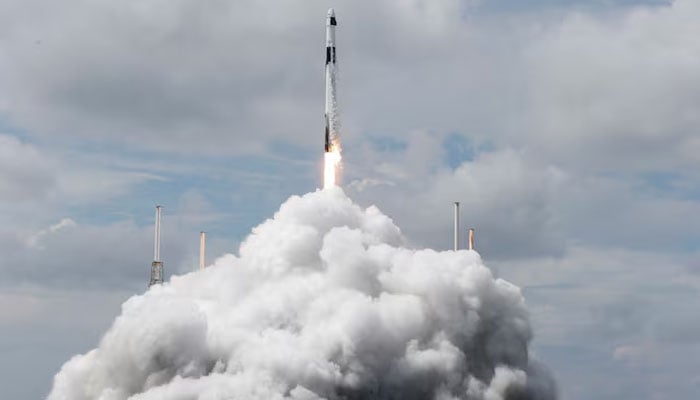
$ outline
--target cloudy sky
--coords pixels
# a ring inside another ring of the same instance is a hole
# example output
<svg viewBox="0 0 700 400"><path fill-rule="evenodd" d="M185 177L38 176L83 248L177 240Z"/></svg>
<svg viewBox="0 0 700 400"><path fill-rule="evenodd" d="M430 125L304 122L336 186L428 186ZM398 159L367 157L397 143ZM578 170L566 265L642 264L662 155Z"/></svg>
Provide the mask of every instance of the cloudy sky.
<svg viewBox="0 0 700 400"><path fill-rule="evenodd" d="M694 399L700 384L700 236L700 112L700 3L695 0L396 0L375 1L133 0L4 0L0 2L0 301L0 386L6 399L34 400L47 394L53 374L74 354L93 348L129 296L143 291L149 279L154 205L164 204L163 255L167 275L191 271L197 263L200 230L208 231L209 258L233 251L251 228L270 216L287 197L317 189L322 161L324 24L327 7L335 7L338 17L339 93L344 151L343 187L360 205L376 204L399 225L415 247L451 247L451 202L462 201L464 224L477 228L477 250L499 275L524 288L535 332L534 353L554 371L563 399Z"/></svg>

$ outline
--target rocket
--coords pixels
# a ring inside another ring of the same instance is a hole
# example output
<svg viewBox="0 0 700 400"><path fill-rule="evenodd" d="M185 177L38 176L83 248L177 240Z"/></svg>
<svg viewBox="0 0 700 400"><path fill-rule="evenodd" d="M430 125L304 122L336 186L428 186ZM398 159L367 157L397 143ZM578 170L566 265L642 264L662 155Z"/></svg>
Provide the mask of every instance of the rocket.
<svg viewBox="0 0 700 400"><path fill-rule="evenodd" d="M338 125L336 101L336 61L335 31L337 24L334 10L332 8L328 10L326 21L326 50L325 73L325 152L332 152L334 139L336 138Z"/></svg>

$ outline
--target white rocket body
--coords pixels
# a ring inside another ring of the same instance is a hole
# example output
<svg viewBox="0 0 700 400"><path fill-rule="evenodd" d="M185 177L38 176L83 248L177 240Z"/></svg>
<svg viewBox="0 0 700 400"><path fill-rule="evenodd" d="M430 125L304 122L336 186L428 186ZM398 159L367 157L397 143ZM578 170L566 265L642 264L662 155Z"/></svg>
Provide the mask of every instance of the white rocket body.
<svg viewBox="0 0 700 400"><path fill-rule="evenodd" d="M336 68L337 64L335 40L335 31L337 24L334 11L331 7L328 12L326 20L326 51L325 76L325 152L331 152L338 133L338 126L336 97Z"/></svg>

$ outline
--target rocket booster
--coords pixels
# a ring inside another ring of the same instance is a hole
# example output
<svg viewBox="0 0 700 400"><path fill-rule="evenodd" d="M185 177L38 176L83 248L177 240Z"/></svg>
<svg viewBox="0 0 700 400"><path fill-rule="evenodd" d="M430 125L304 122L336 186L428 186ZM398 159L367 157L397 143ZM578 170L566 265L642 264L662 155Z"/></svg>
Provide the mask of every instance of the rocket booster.
<svg viewBox="0 0 700 400"><path fill-rule="evenodd" d="M335 31L337 24L334 11L331 7L328 11L326 22L326 50L325 73L325 152L331 152L333 149L333 143L338 133L337 128L338 122L337 118L336 93L336 58Z"/></svg>

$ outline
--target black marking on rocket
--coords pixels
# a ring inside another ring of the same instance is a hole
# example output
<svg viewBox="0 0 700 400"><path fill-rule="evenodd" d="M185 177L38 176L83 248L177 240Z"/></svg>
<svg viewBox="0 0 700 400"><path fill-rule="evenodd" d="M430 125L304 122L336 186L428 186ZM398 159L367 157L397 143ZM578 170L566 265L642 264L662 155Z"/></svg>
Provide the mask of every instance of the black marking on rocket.
<svg viewBox="0 0 700 400"><path fill-rule="evenodd" d="M336 62L336 50L335 46L331 47L326 47L326 64L330 63L331 61L334 65Z"/></svg>
<svg viewBox="0 0 700 400"><path fill-rule="evenodd" d="M336 26L337 24L335 16L331 16L330 19L330 25L332 26Z"/></svg>

